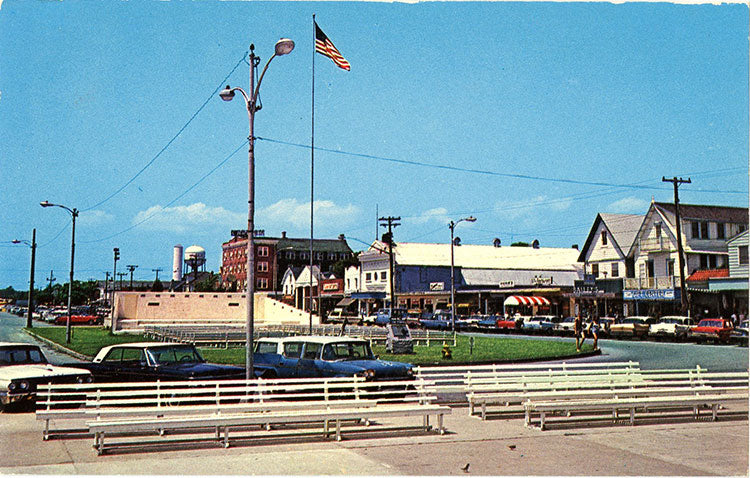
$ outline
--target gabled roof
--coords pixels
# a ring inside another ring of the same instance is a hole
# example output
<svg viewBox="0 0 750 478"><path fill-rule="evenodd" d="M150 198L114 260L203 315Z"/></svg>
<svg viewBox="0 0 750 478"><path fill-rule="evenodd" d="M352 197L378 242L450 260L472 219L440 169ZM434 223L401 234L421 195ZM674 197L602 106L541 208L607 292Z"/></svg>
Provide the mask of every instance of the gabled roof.
<svg viewBox="0 0 750 478"><path fill-rule="evenodd" d="M495 247L491 245L467 245L454 246L454 262L456 267L479 269L532 270L557 270L574 271L581 267L577 259L579 252L574 248L541 248L535 249L531 247ZM395 261L398 265L450 267L451 247L449 243L396 243L393 248ZM366 261L369 255L375 255L385 250L381 257L387 257L387 246L376 240L367 252L360 254L360 261Z"/></svg>
<svg viewBox="0 0 750 478"><path fill-rule="evenodd" d="M579 262L585 262L586 253L593 243L597 240L596 233L599 227L600 223L604 224L616 246L624 256L627 254L637 235L645 216L641 215L623 214L599 213L596 218L578 258Z"/></svg>
<svg viewBox="0 0 750 478"><path fill-rule="evenodd" d="M683 220L700 220L729 223L748 223L748 208L739 207L721 206L702 205L680 204L680 214ZM668 213L673 217L675 214L675 208L673 203L657 202L653 202L654 206Z"/></svg>

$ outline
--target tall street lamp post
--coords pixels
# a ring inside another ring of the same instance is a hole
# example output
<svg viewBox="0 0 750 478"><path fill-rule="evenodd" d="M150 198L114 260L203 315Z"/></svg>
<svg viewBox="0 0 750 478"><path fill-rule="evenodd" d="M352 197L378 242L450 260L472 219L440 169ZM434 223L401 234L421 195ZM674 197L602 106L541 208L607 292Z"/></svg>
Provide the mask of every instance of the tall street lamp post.
<svg viewBox="0 0 750 478"><path fill-rule="evenodd" d="M71 343L71 321L70 323L71 313L72 287L73 282L74 270L75 237L75 228L76 218L80 212L75 208L71 209L63 205L55 204L45 201L44 201L39 204L43 207L59 207L69 212L72 217L72 228L71 251L70 271L67 309L66 332L66 343Z"/></svg>
<svg viewBox="0 0 750 478"><path fill-rule="evenodd" d="M33 325L32 322L34 291L35 256L37 244L35 240L36 232L35 227L32 232L32 240L30 244L28 240L13 240L12 244L19 244L23 243L31 248L31 262L28 301L28 311L26 327L30 329Z"/></svg>
<svg viewBox="0 0 750 478"><path fill-rule="evenodd" d="M461 221L471 222L475 222L476 218L470 215L469 217L463 218L455 222L451 220L449 226L451 233L450 249L451 253L451 270L450 268L451 275L450 280L451 284L451 330L455 332L455 292L454 269L454 229Z"/></svg>
<svg viewBox="0 0 750 478"><path fill-rule="evenodd" d="M253 355L254 315L255 260L254 255L254 141L254 114L261 108L256 103L260 86L264 75L270 63L275 57L290 53L294 48L294 41L282 37L275 45L275 52L264 66L256 86L254 76L254 69L260 62L260 58L254 54L254 45L250 44L250 96L240 87L231 88L228 84L219 94L223 101L231 101L234 97L236 91L240 92L245 101L248 114L249 125L248 190L248 229L246 285L247 312L246 323L246 380L254 377Z"/></svg>

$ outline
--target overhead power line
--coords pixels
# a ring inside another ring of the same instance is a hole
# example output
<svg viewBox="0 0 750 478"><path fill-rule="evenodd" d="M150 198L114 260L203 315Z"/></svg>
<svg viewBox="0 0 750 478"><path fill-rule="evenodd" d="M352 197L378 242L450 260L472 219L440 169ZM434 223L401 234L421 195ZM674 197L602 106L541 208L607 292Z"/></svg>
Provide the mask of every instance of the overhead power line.
<svg viewBox="0 0 750 478"><path fill-rule="evenodd" d="M511 178L571 184L610 187L641 190L671 190L671 188L630 184L611 183L596 181L587 181L563 178L555 178L513 173L505 173L496 171L468 168L392 158L388 158L369 154L343 151L327 148L315 147L315 150L336 154L388 162L446 170ZM301 148L310 149L310 145L262 137L256 137L257 140ZM742 194L747 194L747 191L698 189L699 192Z"/></svg>
<svg viewBox="0 0 750 478"><path fill-rule="evenodd" d="M205 107L216 95L219 90L224 87L226 81L242 63L245 60L246 52L243 56L225 77L197 110L190 118L156 155L123 185L104 199L89 207L81 210L83 212L94 209L102 205L121 192L137 178L148 168L164 153Z"/></svg>

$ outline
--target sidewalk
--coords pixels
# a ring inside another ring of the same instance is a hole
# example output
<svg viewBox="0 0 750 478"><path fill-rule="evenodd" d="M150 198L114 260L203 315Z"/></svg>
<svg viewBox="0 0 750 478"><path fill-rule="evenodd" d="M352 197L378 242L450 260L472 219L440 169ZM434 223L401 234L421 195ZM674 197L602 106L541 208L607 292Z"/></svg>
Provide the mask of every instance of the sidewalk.
<svg viewBox="0 0 750 478"><path fill-rule="evenodd" d="M388 420L373 424L372 433L338 442L323 439L318 436L290 437L287 431L273 439L239 442L228 450L211 443L207 445L96 456L92 438L42 439L42 425L32 413L1 414L0 426L0 474L70 474L291 475L575 475L748 475L748 431L747 406L723 410L718 422L688 420L657 424L568 427L543 432L523 427L523 418L481 420L469 416L466 408L454 408L453 415L446 417L447 435L428 434L412 429L405 432L392 429L384 431L385 427L412 427L420 425L419 419ZM743 412L739 417L725 415L730 412ZM469 463L468 474L461 469Z"/></svg>

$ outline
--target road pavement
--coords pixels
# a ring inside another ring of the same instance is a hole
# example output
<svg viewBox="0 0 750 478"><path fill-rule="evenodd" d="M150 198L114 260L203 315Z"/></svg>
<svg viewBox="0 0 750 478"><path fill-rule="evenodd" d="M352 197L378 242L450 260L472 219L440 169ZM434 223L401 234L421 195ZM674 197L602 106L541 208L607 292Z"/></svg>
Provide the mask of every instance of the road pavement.
<svg viewBox="0 0 750 478"><path fill-rule="evenodd" d="M524 427L522 417L482 420L469 416L466 407L458 407L444 420L449 433L443 436L418 430L421 418L396 419L375 422L364 434L345 434L342 442L309 435L301 436L288 429L267 432L263 430L237 431L231 435L236 439L251 434L264 436L263 440L240 440L227 450L212 442L205 442L200 445L144 449L98 456L92 447L93 438L85 437L42 440L42 422L37 422L31 413L3 414L0 426L0 474L92 474L265 475L471 475L620 476L669 475L673 476L748 475L748 431L747 406L742 404L721 411L719 421L695 421L689 413L683 417L654 422L642 421L633 426L606 420L600 424L590 423L542 431ZM156 441L165 439L151 436L142 439ZM468 464L468 473L462 469Z"/></svg>

